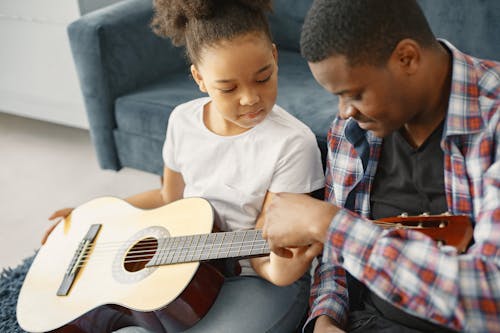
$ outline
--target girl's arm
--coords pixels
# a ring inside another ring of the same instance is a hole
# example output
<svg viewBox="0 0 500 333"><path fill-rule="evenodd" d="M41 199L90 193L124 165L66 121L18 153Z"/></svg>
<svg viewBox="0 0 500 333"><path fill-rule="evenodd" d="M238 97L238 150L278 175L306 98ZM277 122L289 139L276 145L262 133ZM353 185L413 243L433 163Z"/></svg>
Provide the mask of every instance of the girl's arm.
<svg viewBox="0 0 500 333"><path fill-rule="evenodd" d="M182 198L185 185L183 178L181 174L166 167L165 166L163 175L162 188L151 190L134 195L127 198L124 200L136 207L144 209L153 209ZM46 242L47 238L60 221L69 215L73 210L73 208L64 208L53 213L49 218L49 220L57 220L54 224L49 227L43 236L41 241L42 245Z"/></svg>
<svg viewBox="0 0 500 333"><path fill-rule="evenodd" d="M284 286L293 283L309 270L313 259L322 252L323 247L321 243L316 243L310 246L299 247L291 249L290 250L294 256L287 258L281 257L271 252L269 256L256 258L251 258L251 263L254 270L262 277L276 285ZM267 192L263 205L261 213L257 220L256 229L261 229L264 223L265 213L275 194L271 192Z"/></svg>
<svg viewBox="0 0 500 333"><path fill-rule="evenodd" d="M172 170L167 167L164 167L162 186L160 189L156 189L140 193L129 197L124 200L138 208L147 209L151 209L159 207L182 198L185 185L182 175L178 172Z"/></svg>

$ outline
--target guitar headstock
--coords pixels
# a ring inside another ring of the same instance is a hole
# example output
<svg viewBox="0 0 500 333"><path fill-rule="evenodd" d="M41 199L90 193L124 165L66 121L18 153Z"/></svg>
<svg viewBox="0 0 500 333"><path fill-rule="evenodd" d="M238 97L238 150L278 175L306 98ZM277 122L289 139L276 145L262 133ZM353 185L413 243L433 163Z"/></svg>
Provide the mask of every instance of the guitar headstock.
<svg viewBox="0 0 500 333"><path fill-rule="evenodd" d="M451 245L456 247L458 251L465 252L472 238L473 230L469 216L465 215L454 215L446 213L436 215L424 214L412 216L404 213L398 216L383 218L373 222L376 224L385 228L410 229L419 231L429 236L442 245Z"/></svg>

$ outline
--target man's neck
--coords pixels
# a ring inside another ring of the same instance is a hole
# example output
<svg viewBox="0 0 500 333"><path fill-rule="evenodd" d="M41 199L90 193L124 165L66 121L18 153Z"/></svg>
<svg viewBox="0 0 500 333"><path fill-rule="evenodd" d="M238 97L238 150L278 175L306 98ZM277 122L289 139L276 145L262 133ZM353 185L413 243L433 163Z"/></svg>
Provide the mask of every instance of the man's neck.
<svg viewBox="0 0 500 333"><path fill-rule="evenodd" d="M429 86L427 96L418 115L401 128L401 132L410 145L416 148L423 144L427 139L439 125L446 116L448 107L449 98L451 87L452 57L448 50L439 43L439 47L432 55L433 59L429 62L427 71L428 75L426 82L421 83Z"/></svg>

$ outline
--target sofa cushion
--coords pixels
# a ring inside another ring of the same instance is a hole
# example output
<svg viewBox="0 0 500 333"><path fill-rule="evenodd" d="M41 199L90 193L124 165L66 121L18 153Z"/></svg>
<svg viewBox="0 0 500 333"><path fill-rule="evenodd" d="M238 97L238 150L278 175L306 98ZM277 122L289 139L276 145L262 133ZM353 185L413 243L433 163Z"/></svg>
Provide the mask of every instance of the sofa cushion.
<svg viewBox="0 0 500 333"><path fill-rule="evenodd" d="M274 42L277 44L280 50L290 50L299 52L300 48L300 38L301 30L304 20L306 14L313 1L311 0L273 0L273 12L268 16L271 30Z"/></svg>
<svg viewBox="0 0 500 333"><path fill-rule="evenodd" d="M491 1L481 1L459 0L447 1L425 0L418 0L419 3L436 37L447 39L458 48L464 52L480 58L492 59L500 62L500 34L498 22L498 13L500 13L500 1L495 0Z"/></svg>
<svg viewBox="0 0 500 333"><path fill-rule="evenodd" d="M150 85L145 86L141 89L120 97L115 101L115 117L118 130L139 135L149 136L158 139L164 139L168 118L172 110L178 105L195 98L205 95L200 92L186 70L185 72L172 74Z"/></svg>

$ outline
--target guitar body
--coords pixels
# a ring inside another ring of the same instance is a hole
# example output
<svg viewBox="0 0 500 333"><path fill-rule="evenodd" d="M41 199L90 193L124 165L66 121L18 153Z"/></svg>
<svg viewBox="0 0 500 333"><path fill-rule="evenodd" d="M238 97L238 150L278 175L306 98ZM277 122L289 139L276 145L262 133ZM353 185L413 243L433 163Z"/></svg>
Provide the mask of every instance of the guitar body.
<svg viewBox="0 0 500 333"><path fill-rule="evenodd" d="M120 312L128 324L138 325L159 332L175 332L181 331L195 324L210 308L223 282L223 276L209 265L191 262L160 266L145 267L143 263L147 262L152 255L135 263L131 259L130 250L144 242L156 239L187 235L206 234L211 232L214 220L214 212L208 201L198 198L184 199L153 210L138 209L117 198L106 197L93 200L75 209L68 218L54 229L45 245L40 248L26 277L17 303L17 319L23 329L30 332L88 332L75 326L77 322L102 310ZM75 258L75 254L93 224L101 224L90 247ZM71 283L66 285L66 295L58 295L61 291L65 275L72 278ZM76 259L81 263L73 266L78 269L75 275L68 274ZM127 260L133 264L125 264Z"/></svg>

